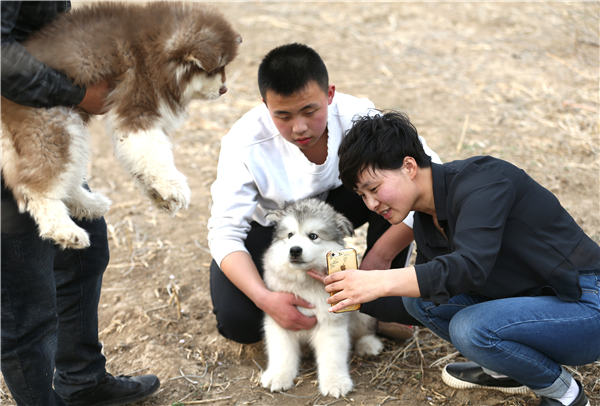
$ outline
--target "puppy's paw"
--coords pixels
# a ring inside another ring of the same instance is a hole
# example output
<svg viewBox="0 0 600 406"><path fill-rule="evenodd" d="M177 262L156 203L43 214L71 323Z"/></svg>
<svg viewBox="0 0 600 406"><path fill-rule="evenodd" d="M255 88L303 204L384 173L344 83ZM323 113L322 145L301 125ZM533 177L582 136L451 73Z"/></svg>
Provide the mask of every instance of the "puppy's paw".
<svg viewBox="0 0 600 406"><path fill-rule="evenodd" d="M94 192L92 193L94 201L90 208L90 215L92 219L102 217L109 209L112 201L100 193Z"/></svg>
<svg viewBox="0 0 600 406"><path fill-rule="evenodd" d="M374 335L370 334L371 335L366 335L357 340L355 344L355 352L359 355L377 355L381 352L383 348L383 344L379 338Z"/></svg>
<svg viewBox="0 0 600 406"><path fill-rule="evenodd" d="M264 388L268 388L271 392L280 391L284 391L289 389L293 386L293 382L296 374L294 371L285 370L281 370L275 371L274 368L267 368L262 374L261 379L261 383Z"/></svg>
<svg viewBox="0 0 600 406"><path fill-rule="evenodd" d="M353 383L349 375L347 374L332 374L325 377L319 378L319 386L321 394L325 396L332 396L338 399L340 396L344 396L353 389Z"/></svg>
<svg viewBox="0 0 600 406"><path fill-rule="evenodd" d="M40 230L40 237L44 239L48 239L52 240L63 249L82 249L90 246L89 236L85 230L79 227L74 222L70 224L62 224L59 226L44 231Z"/></svg>
<svg viewBox="0 0 600 406"><path fill-rule="evenodd" d="M80 220L83 219L96 219L102 217L108 210L111 204L110 200L100 193L92 192L93 193L88 193L85 200L74 202L69 206L69 210L72 217Z"/></svg>
<svg viewBox="0 0 600 406"><path fill-rule="evenodd" d="M185 176L178 172L169 177L165 177L155 178L143 176L136 177L148 195L157 206L162 209L173 214L181 209L186 209L189 204L191 192L186 180Z"/></svg>

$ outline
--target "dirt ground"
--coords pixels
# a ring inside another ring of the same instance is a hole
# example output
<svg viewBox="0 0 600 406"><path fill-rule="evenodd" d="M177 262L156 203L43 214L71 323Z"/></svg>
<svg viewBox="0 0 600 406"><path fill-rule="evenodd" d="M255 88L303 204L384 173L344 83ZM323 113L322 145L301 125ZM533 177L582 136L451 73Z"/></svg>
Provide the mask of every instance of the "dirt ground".
<svg viewBox="0 0 600 406"><path fill-rule="evenodd" d="M419 329L412 340L400 344L385 340L385 353L374 358L353 357L351 366L355 389L343 400L319 396L313 359L307 354L296 387L285 393L271 393L260 386L259 377L267 362L261 344L243 345L229 342L217 334L209 293L206 224L211 204L209 188L215 177L220 138L243 113L260 102L256 84L257 67L263 55L277 45L296 41L312 45L324 58L337 91L370 98L379 108L405 111L444 162L480 154L490 154L515 163L556 194L584 230L600 243L599 37L600 2L495 3L457 2L422 3L404 2L225 2L217 4L244 38L240 53L228 70L229 92L216 102L193 102L187 122L173 137L177 166L188 177L192 192L191 208L172 217L157 210L144 198L112 156L110 142L99 121L93 124L93 163L90 169L90 186L112 198L113 204L107 215L112 260L106 272L100 307L100 332L109 371L115 374L157 374L162 382L159 392L140 406L186 404L255 405L536 405L535 395L513 396L479 390L457 391L442 384L439 371L449 361L461 359L452 346L434 337L427 329ZM583 380L592 405L600 405L600 362L571 370ZM1 403L13 404L6 386L2 383Z"/></svg>

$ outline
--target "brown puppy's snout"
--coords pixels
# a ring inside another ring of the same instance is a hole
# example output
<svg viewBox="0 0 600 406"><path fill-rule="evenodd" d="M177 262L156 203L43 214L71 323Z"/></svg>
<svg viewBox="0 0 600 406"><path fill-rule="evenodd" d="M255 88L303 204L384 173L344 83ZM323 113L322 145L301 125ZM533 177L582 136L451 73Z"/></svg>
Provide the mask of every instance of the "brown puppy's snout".
<svg viewBox="0 0 600 406"><path fill-rule="evenodd" d="M302 253L302 248L298 246L294 246L290 248L290 257L293 258L297 259L297 258L301 257Z"/></svg>
<svg viewBox="0 0 600 406"><path fill-rule="evenodd" d="M226 93L228 89L227 88L225 84L226 82L226 78L225 69L224 67L220 69L221 79L222 86L219 88L219 94L222 95Z"/></svg>

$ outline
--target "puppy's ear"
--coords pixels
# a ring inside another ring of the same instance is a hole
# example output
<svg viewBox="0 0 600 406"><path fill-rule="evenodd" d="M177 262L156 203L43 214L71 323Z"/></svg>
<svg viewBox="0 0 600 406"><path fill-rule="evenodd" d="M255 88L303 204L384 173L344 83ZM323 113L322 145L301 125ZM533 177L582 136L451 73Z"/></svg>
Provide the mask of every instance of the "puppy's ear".
<svg viewBox="0 0 600 406"><path fill-rule="evenodd" d="M336 213L335 218L335 222L337 227L345 233L345 236L350 236L354 235L354 228L352 223L343 215L339 213Z"/></svg>
<svg viewBox="0 0 600 406"><path fill-rule="evenodd" d="M265 216L265 218L269 221L274 222L276 225L280 222L283 217L283 210L270 210Z"/></svg>
<svg viewBox="0 0 600 406"><path fill-rule="evenodd" d="M242 40L240 35L232 31L228 33L220 33L223 35L217 35L197 38L195 42L186 44L183 58L184 62L193 63L206 72L211 73L216 70L222 68L234 59L237 53L237 49Z"/></svg>
<svg viewBox="0 0 600 406"><path fill-rule="evenodd" d="M201 69L206 71L206 69L203 65L201 61L193 55L191 54L189 54L184 57L184 61L187 62L195 64L195 65Z"/></svg>
<svg viewBox="0 0 600 406"><path fill-rule="evenodd" d="M210 73L217 69L223 65L223 56L218 54L213 50L206 50L201 53L196 52L195 54L189 53L184 57L184 61L189 63L193 63L201 69L208 73Z"/></svg>

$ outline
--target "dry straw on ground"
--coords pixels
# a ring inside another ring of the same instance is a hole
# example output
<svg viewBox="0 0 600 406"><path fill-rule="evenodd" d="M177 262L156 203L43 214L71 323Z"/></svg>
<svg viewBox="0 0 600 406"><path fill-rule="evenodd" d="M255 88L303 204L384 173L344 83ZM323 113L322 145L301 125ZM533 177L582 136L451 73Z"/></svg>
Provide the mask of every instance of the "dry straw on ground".
<svg viewBox="0 0 600 406"><path fill-rule="evenodd" d="M401 344L386 340L382 356L352 359L351 367L356 389L345 398L337 400L318 396L313 358L306 357L295 388L285 393L270 393L259 386L259 375L266 362L261 344L243 345L228 342L217 333L209 293L208 266L211 260L206 241L206 224L210 211L210 185L215 178L220 139L243 113L260 102L255 83L258 61L269 49L286 42L299 41L313 46L324 58L337 91L370 98L379 108L405 110L429 144L446 161L479 154L491 154L519 165L555 194L587 233L600 243L599 35L600 3L594 2L220 2L215 5L224 12L244 38L240 53L228 72L229 92L217 102L192 104L189 119L173 138L178 167L188 176L193 195L190 209L171 218L155 210L114 162L109 141L98 122L94 128L94 153L90 182L93 188L107 194L114 203L107 217L111 255L100 306L100 333L110 372L127 374L156 373L162 381L160 392L142 405L199 404L232 405L537 405L534 395L511 396L487 391L457 391L442 384L439 372L446 363L462 359L453 346L433 336L427 329L419 328L413 339ZM583 383L593 405L600 405L600 362L570 369ZM3 404L13 404L4 384L0 396ZM361 246L360 238L351 244Z"/></svg>

